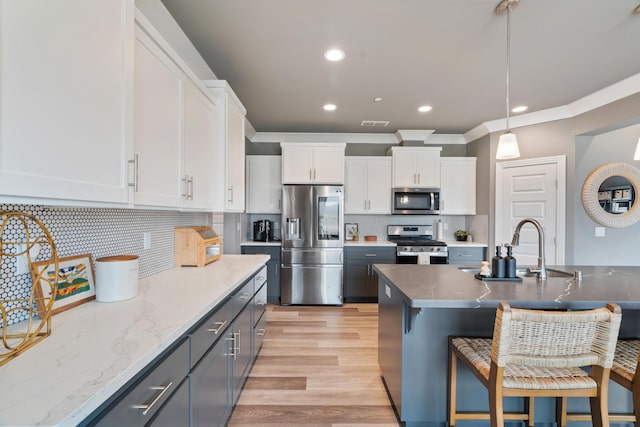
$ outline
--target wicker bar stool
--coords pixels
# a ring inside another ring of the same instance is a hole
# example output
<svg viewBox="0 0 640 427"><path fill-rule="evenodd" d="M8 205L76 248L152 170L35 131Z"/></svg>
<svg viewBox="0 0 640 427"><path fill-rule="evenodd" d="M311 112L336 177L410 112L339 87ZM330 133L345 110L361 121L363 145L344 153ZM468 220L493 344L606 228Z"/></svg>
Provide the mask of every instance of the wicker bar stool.
<svg viewBox="0 0 640 427"><path fill-rule="evenodd" d="M634 414L610 414L610 421L633 422L637 424L637 420L640 419L640 339L620 339L617 343L610 378L633 393L633 402ZM566 414L566 397L559 409L562 417L559 421L561 426L566 426L566 421L591 421L591 414Z"/></svg>
<svg viewBox="0 0 640 427"><path fill-rule="evenodd" d="M449 337L449 425L453 427L458 420L478 419L483 420L489 419L492 427L503 426L505 419L528 420L528 425L533 426L534 397L559 397L558 402L563 403L561 397L589 397L593 422L596 427L609 426L607 401L608 385L621 319L621 311L618 305L608 303L607 307L592 310L563 312L519 309L512 308L505 302L500 302L496 315L493 338ZM489 412L458 412L456 406L456 381L457 359L462 361L489 391ZM526 413L503 413L503 397L529 397L529 404ZM580 368L584 366L592 366L590 375Z"/></svg>

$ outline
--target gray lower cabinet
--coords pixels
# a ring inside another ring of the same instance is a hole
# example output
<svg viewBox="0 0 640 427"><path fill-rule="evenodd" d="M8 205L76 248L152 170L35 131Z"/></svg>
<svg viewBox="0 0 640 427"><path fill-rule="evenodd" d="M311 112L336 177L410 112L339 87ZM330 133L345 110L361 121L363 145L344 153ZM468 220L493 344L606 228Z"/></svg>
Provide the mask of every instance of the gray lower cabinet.
<svg viewBox="0 0 640 427"><path fill-rule="evenodd" d="M253 245L241 245L241 254L265 254L270 256L270 259L267 263L267 281L268 285L267 292L267 297L269 302L279 303L281 295L280 291L281 261L281 246Z"/></svg>
<svg viewBox="0 0 640 427"><path fill-rule="evenodd" d="M190 375L192 419L191 426L220 426L225 424L231 412L232 407L229 389L230 354L232 345L232 333L228 331L222 339L218 341L202 359Z"/></svg>
<svg viewBox="0 0 640 427"><path fill-rule="evenodd" d="M464 247L448 246L448 250L449 264L463 264L480 265L481 261L486 260L486 248L482 247Z"/></svg>
<svg viewBox="0 0 640 427"><path fill-rule="evenodd" d="M80 424L103 427L118 426L136 426L155 425L151 421L162 407L168 407L172 418L177 418L182 414L183 418L186 412L175 410L172 399L176 398L176 406L181 406L180 401L183 395L179 395L175 392L187 377L189 366L189 342L185 337L176 346L160 357L150 370L144 372L128 386L127 391L107 405L102 411L100 415ZM188 423L189 419L187 406L186 417L182 421Z"/></svg>
<svg viewBox="0 0 640 427"><path fill-rule="evenodd" d="M233 387L232 402L234 406L238 400L248 374L252 358L251 345L251 341L253 336L252 311L250 306L245 306L234 321L233 326L234 342L235 346L232 366L233 364Z"/></svg>
<svg viewBox="0 0 640 427"><path fill-rule="evenodd" d="M222 426L226 424L239 397L260 345L266 328L266 268L263 268L239 287L170 348L144 369L124 387L90 416L82 422L80 426L120 427L151 426L155 427L182 426Z"/></svg>
<svg viewBox="0 0 640 427"><path fill-rule="evenodd" d="M373 264L395 264L396 260L396 247L354 247L346 246L344 249L345 253L344 270L344 298L345 302L377 302L378 288L378 280L377 275L373 270Z"/></svg>
<svg viewBox="0 0 640 427"><path fill-rule="evenodd" d="M165 427L186 426L185 422L189 420L190 415L189 382L189 378L185 378L171 397L159 411L150 424L154 427Z"/></svg>

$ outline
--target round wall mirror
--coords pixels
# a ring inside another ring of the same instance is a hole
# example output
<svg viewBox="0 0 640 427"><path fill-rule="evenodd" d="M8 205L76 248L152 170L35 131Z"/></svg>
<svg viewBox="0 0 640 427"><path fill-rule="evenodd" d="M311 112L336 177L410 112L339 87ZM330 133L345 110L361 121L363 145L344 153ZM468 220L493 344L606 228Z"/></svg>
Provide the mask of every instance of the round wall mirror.
<svg viewBox="0 0 640 427"><path fill-rule="evenodd" d="M585 181L582 191L582 200L586 213L597 223L608 227L619 228L636 224L640 219L640 200L638 200L638 192L640 188L640 170L626 163L609 163L601 166L592 171Z"/></svg>

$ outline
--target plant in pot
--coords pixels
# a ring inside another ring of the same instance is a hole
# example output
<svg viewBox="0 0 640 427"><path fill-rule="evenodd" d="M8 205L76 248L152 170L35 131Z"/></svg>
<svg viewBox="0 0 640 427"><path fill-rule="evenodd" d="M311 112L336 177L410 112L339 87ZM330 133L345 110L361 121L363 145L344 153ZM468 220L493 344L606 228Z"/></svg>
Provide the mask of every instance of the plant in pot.
<svg viewBox="0 0 640 427"><path fill-rule="evenodd" d="M457 241L466 241L468 234L468 232L464 230L459 230L455 231L454 235Z"/></svg>

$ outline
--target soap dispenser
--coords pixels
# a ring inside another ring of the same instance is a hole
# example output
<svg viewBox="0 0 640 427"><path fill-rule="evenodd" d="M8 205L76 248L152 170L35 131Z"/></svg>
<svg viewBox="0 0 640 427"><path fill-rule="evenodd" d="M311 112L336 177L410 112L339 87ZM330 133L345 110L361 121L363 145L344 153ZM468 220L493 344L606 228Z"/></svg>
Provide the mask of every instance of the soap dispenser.
<svg viewBox="0 0 640 427"><path fill-rule="evenodd" d="M506 278L505 265L505 259L501 255L501 246L496 246L496 255L492 259L492 277L497 278Z"/></svg>
<svg viewBox="0 0 640 427"><path fill-rule="evenodd" d="M512 256L512 251L513 247L509 244L505 244L507 251L507 255L508 256L504 257L505 263L505 273L507 278L516 278L516 258Z"/></svg>

